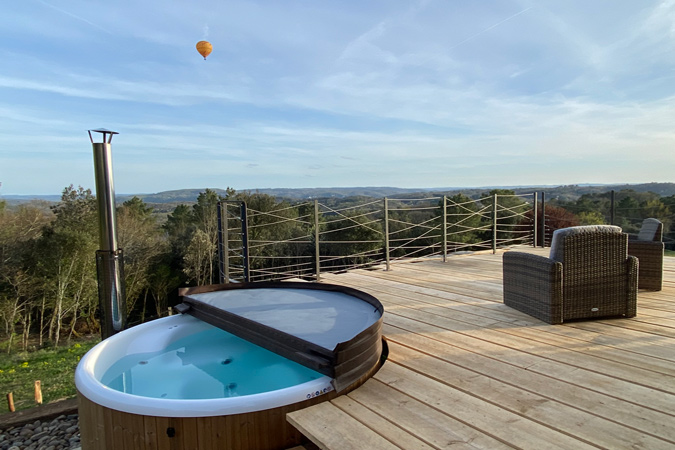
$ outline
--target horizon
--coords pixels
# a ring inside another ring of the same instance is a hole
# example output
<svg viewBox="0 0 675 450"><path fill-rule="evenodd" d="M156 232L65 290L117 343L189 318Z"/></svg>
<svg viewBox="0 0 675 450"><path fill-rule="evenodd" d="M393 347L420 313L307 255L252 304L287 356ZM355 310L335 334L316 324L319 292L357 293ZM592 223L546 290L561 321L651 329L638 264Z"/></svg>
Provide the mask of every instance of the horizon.
<svg viewBox="0 0 675 450"><path fill-rule="evenodd" d="M178 184L232 187L236 190L314 188L318 186L506 186L577 185L593 179L598 184L634 184L673 179L675 132L675 0L571 2L518 0L460 3L425 0L319 3L297 0L275 3L253 0L232 0L214 5L203 1L173 4L159 1L99 3L76 0L64 4L46 0L10 3L0 17L0 51L3 61L0 90L0 195L49 195L71 184L94 190L93 156L87 130L104 127L121 133L111 140L116 191L163 193ZM214 50L205 62L194 47L199 40L210 40Z"/></svg>
<svg viewBox="0 0 675 450"><path fill-rule="evenodd" d="M530 188L535 189L555 189L567 187L594 187L633 186L653 184L675 184L672 182L664 182L653 181L642 183L585 183L563 184L541 185L521 185L503 186L499 185L469 186L420 187L404 188L393 186L340 186L318 187L290 188L256 188L236 190L234 192L254 192L258 191L297 190L327 190L374 189L387 189L413 191L409 193L419 192L475 190L484 189L509 189L513 190ZM224 191L228 188L210 187L202 187L200 188L187 188L171 189L164 191L152 192L120 193L116 192L114 197L152 196L171 192L194 191L203 192L208 189L219 191ZM0 191L0 198L29 200L34 199L38 200L46 198L60 198L62 193L54 194L3 194ZM96 195L95 189L91 189L92 193Z"/></svg>

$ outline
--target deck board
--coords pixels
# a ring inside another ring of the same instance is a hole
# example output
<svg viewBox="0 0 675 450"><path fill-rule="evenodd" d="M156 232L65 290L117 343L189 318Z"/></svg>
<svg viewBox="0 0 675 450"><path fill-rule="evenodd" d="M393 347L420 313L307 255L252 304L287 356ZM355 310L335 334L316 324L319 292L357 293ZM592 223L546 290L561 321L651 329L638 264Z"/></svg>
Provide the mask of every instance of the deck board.
<svg viewBox="0 0 675 450"><path fill-rule="evenodd" d="M360 270L322 276L326 282L357 288L375 296L386 306L383 331L390 348L389 359L382 369L360 388L323 406L319 405L289 415L290 422L311 433L311 439L322 449L362 448L441 449L447 448L486 449L512 448L561 449L605 448L656 449L675 448L675 258L665 258L664 289L659 292L639 291L637 318L569 322L551 326L502 304L501 252L450 256L447 261L433 260L412 263L394 262L389 270ZM327 416L342 421L333 428L320 425ZM546 254L547 250L531 249L533 253Z"/></svg>

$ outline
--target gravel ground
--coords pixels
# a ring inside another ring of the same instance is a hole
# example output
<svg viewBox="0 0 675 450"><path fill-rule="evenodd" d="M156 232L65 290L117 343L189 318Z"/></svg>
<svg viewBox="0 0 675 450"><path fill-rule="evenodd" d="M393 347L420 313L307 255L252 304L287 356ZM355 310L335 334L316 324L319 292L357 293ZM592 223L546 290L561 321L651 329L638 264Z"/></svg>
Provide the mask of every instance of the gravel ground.
<svg viewBox="0 0 675 450"><path fill-rule="evenodd" d="M4 429L0 429L0 450L47 450L80 449L80 438L78 420L78 414L73 414L69 415L62 415L52 420L48 420L42 421L38 420L21 426L11 427Z"/></svg>

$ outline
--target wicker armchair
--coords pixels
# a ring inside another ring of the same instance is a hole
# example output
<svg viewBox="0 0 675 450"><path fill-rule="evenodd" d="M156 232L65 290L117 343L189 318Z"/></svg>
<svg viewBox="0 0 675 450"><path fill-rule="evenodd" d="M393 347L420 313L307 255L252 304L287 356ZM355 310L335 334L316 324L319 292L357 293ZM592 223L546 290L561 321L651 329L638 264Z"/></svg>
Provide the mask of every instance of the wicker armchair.
<svg viewBox="0 0 675 450"><path fill-rule="evenodd" d="M658 219L652 218L648 218L643 221L641 229L637 236L629 235L628 246L628 254L639 258L639 270L638 287L641 289L653 290L657 291L662 289L664 246L662 241L663 225Z"/></svg>
<svg viewBox="0 0 675 450"><path fill-rule="evenodd" d="M571 319L592 318L610 316L635 317L637 305L638 259L627 255L628 236L615 226L584 226L557 230L553 236L550 258L521 252L509 251L503 254L503 283L505 304L551 324L558 324Z"/></svg>

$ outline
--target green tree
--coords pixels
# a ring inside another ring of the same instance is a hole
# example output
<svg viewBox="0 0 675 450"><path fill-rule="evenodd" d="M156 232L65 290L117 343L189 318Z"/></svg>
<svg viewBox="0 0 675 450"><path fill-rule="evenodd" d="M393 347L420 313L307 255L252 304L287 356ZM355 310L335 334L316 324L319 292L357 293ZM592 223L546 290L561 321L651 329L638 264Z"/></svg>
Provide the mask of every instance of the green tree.
<svg viewBox="0 0 675 450"><path fill-rule="evenodd" d="M585 211L577 215L579 225L601 225L606 223L604 215L598 211L591 211L589 212Z"/></svg>
<svg viewBox="0 0 675 450"><path fill-rule="evenodd" d="M11 353L17 325L22 327L22 342L24 351L27 347L29 334L32 322L32 313L40 297L40 282L33 277L28 269L33 265L29 259L31 243L41 235L43 227L53 219L51 213L36 204L31 204L19 206L11 210L4 205L0 210L0 318L2 319L7 340L7 351Z"/></svg>
<svg viewBox="0 0 675 450"><path fill-rule="evenodd" d="M167 312L170 294L178 288L184 280L181 276L182 272L178 272L171 267L170 258L166 256L155 265L149 277L149 290L153 300L156 316L161 317Z"/></svg>
<svg viewBox="0 0 675 450"><path fill-rule="evenodd" d="M167 233L172 253L177 260L172 264L182 270L182 259L186 252L190 240L196 228L193 219L192 209L187 205L183 204L179 204L167 218L167 222L163 226Z"/></svg>
<svg viewBox="0 0 675 450"><path fill-rule="evenodd" d="M64 320L69 319L69 339L74 332L77 321L84 311L90 324L98 326L93 314L96 309L97 301L95 254L98 242L97 236L96 201L90 190L81 188L75 189L72 185L64 189L60 202L52 208L56 218L50 225L45 228L41 236L36 242L34 257L36 262L33 270L34 276L44 280L46 302L51 311L48 336L57 347L63 330Z"/></svg>
<svg viewBox="0 0 675 450"><path fill-rule="evenodd" d="M217 279L217 250L218 234L217 213L218 203L224 199L211 189L207 189L197 197L197 203L193 206L192 217L195 228L185 252L184 259L184 271L190 280L195 281L198 285L215 283Z"/></svg>
<svg viewBox="0 0 675 450"><path fill-rule="evenodd" d="M630 233L637 232L638 229L637 224L640 214L640 205L637 199L631 196L624 196L616 203L615 212L615 224L621 226L623 230Z"/></svg>
<svg viewBox="0 0 675 450"><path fill-rule="evenodd" d="M196 204L191 209L184 205L179 205L168 218L165 228L168 233L172 250L180 261L175 261L172 265L181 269L188 282L195 282L199 285L217 282L217 249L218 229L217 216L218 204L234 195L234 189L228 188L224 197L213 190L207 189L199 194Z"/></svg>
<svg viewBox="0 0 675 450"><path fill-rule="evenodd" d="M672 222L672 213L670 207L658 198L654 198L646 201L640 205L641 219L650 218L658 218L663 224L665 233L670 229Z"/></svg>
<svg viewBox="0 0 675 450"><path fill-rule="evenodd" d="M297 264L307 264L307 259L301 261L301 256L312 256L311 246L307 245L311 228L310 217L305 209L305 218L299 216L300 207L284 200L279 200L267 194L242 192L235 195L234 199L245 202L247 206L248 216L248 230L250 263L249 267L253 280L268 278L270 274L276 272L287 273L292 272L296 275L302 275L302 271Z"/></svg>
<svg viewBox="0 0 675 450"><path fill-rule="evenodd" d="M189 279L199 285L204 285L213 283L213 279L215 264L214 258L217 247L208 234L201 229L197 229L193 235L184 258L185 265L183 270Z"/></svg>
<svg viewBox="0 0 675 450"><path fill-rule="evenodd" d="M136 196L122 204L117 213L119 246L124 250L124 268L126 291L127 314L129 318L140 299L141 303L141 322L145 317L147 298L150 293L150 285L151 275L170 248L165 234L158 225L155 216L152 215L153 209Z"/></svg>

